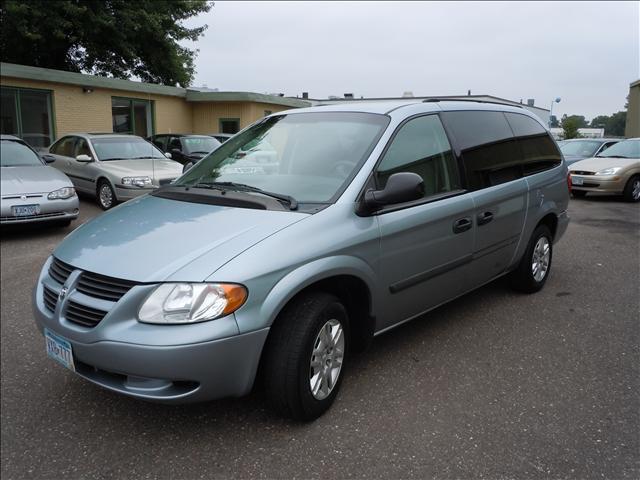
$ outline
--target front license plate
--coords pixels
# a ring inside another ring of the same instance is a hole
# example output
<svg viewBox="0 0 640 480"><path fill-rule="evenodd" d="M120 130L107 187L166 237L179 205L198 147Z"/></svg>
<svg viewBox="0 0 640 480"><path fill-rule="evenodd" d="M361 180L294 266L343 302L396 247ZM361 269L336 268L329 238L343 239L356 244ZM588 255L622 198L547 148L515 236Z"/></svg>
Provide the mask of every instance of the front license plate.
<svg viewBox="0 0 640 480"><path fill-rule="evenodd" d="M584 181L584 179L583 178L573 177L571 178L573 186L574 185L583 185Z"/></svg>
<svg viewBox="0 0 640 480"><path fill-rule="evenodd" d="M44 330L47 355L71 370L75 372L75 366L73 361L72 348L71 344L65 339L47 329Z"/></svg>
<svg viewBox="0 0 640 480"><path fill-rule="evenodd" d="M40 213L40 206L36 204L37 205L33 205L13 206L12 211L13 215L17 217L24 216L29 216L36 215Z"/></svg>

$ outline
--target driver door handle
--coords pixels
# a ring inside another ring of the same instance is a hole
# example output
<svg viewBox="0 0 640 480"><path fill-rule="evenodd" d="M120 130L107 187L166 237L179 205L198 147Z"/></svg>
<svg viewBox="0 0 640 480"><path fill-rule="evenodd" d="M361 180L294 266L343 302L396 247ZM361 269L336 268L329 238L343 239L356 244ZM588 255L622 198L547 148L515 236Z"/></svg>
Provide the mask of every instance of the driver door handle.
<svg viewBox="0 0 640 480"><path fill-rule="evenodd" d="M470 229L471 229L472 225L472 221L471 217L464 217L455 221L453 225L453 232L456 234L461 233Z"/></svg>

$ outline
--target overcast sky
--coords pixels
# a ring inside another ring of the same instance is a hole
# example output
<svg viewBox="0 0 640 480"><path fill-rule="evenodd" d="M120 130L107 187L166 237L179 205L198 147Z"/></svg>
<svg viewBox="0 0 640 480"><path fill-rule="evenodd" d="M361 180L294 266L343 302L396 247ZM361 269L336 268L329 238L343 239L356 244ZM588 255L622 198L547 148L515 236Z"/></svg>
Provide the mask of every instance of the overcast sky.
<svg viewBox="0 0 640 480"><path fill-rule="evenodd" d="M469 88L473 94L487 94L519 101L534 97L538 106L548 108L552 99L559 96L563 100L554 107L554 114L583 114L589 119L598 114L610 114L623 108L630 83L640 77L640 2L530 2L460 2L239 2L218 1L208 14L189 20L188 25L208 24L209 28L196 45L200 52L196 60L197 71L194 85L230 91L281 92L293 97L307 90L313 99L350 92L363 97L401 96L404 91L412 91L416 96L465 94Z"/></svg>

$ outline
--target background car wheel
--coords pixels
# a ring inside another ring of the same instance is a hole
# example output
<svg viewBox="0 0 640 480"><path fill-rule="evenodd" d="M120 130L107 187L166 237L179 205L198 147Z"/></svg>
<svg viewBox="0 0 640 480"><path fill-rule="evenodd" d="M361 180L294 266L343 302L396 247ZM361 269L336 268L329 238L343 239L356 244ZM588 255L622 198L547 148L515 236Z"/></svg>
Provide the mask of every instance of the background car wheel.
<svg viewBox="0 0 640 480"><path fill-rule="evenodd" d="M578 190L572 190L572 192L571 193L574 198L583 198L585 197L587 193L586 191Z"/></svg>
<svg viewBox="0 0 640 480"><path fill-rule="evenodd" d="M545 225L539 225L534 231L524 254L517 269L510 274L512 289L526 293L533 293L542 289L549 276L551 267L553 246L553 239L549 228Z"/></svg>
<svg viewBox="0 0 640 480"><path fill-rule="evenodd" d="M65 220L57 222L57 225L60 227L66 227L70 226L71 222L71 220Z"/></svg>
<svg viewBox="0 0 640 480"><path fill-rule="evenodd" d="M636 202L640 201L640 175L635 175L629 179L624 189L623 194L626 201L632 202Z"/></svg>
<svg viewBox="0 0 640 480"><path fill-rule="evenodd" d="M97 191L97 200L99 205L103 210L107 210L113 207L117 203L115 193L108 181L104 180L100 180L98 184Z"/></svg>
<svg viewBox="0 0 640 480"><path fill-rule="evenodd" d="M292 301L278 317L271 329L265 351L263 370L266 396L273 409L283 416L299 420L312 420L323 414L332 404L339 390L343 375L343 368L348 350L349 332L348 316L345 308L335 296L321 292L310 292L302 295Z"/></svg>

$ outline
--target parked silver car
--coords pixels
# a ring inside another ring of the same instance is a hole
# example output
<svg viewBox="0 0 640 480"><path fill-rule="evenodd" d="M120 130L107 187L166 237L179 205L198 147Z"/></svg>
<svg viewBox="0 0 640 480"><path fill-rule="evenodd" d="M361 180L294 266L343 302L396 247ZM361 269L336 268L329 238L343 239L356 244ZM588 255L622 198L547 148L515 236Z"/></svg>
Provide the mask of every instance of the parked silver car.
<svg viewBox="0 0 640 480"><path fill-rule="evenodd" d="M79 213L79 202L74 188L70 180L62 173L51 167L47 166L45 161L29 146L19 138L3 134L0 138L0 189L1 193L0 206L0 224L21 224L37 222L55 222L64 226L69 225L72 220L76 219Z"/></svg>
<svg viewBox="0 0 640 480"><path fill-rule="evenodd" d="M54 166L68 175L79 192L94 195L100 207L106 210L121 202L137 197L169 183L181 174L183 166L169 158L151 143L140 137L120 134L73 134L62 137L50 147L49 151L55 158Z"/></svg>
<svg viewBox="0 0 640 480"><path fill-rule="evenodd" d="M540 291L549 277L554 246L568 227L569 175L556 145L538 118L523 109L489 103L433 101L411 103L346 104L295 110L271 115L232 137L173 183L84 224L58 246L43 267L33 294L35 317L50 356L89 381L132 397L168 403L190 402L247 394L260 370L270 404L282 415L311 420L327 410L337 395L351 352L366 347L373 336L390 330L503 275L510 275L510 285L524 292ZM233 169L246 145L276 153L276 170Z"/></svg>
<svg viewBox="0 0 640 480"><path fill-rule="evenodd" d="M608 138L580 138L578 139L563 140L563 142L559 143L560 149L563 154L566 164L569 165L583 159L597 156L620 141L620 139Z"/></svg>

